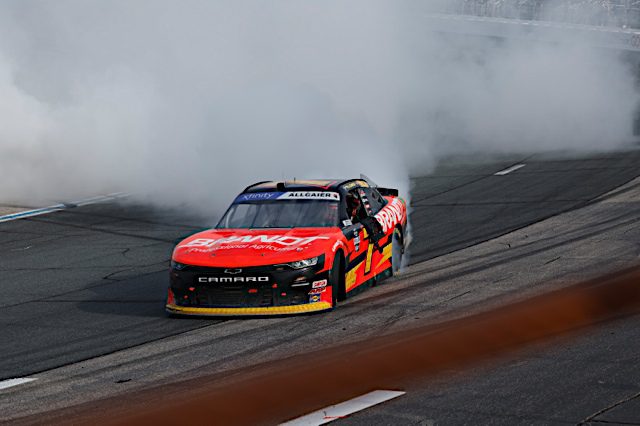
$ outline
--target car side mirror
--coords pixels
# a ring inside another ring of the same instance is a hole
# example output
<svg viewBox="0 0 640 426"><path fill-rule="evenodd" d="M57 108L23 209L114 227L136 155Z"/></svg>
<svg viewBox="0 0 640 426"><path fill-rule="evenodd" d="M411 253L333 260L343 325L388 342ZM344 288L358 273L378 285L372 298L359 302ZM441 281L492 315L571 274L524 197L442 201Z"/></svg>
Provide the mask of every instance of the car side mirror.
<svg viewBox="0 0 640 426"><path fill-rule="evenodd" d="M354 225L351 219L346 219L341 221L341 228L347 228Z"/></svg>

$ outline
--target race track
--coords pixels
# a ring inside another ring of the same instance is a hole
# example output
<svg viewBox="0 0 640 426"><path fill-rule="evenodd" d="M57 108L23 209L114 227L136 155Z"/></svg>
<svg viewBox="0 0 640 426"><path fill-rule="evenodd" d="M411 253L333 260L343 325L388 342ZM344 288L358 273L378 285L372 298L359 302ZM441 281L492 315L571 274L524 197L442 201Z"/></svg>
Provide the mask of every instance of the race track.
<svg viewBox="0 0 640 426"><path fill-rule="evenodd" d="M0 313L0 380L18 377L38 377L37 381L0 393L0 418L6 420L100 398L205 374L221 374L256 363L326 347L482 309L523 294L533 294L563 285L580 276L591 276L631 264L635 259L621 248L597 261L598 253L585 242L624 226L632 227L640 217L638 210L629 210L629 204L612 205L606 210L591 211L597 198L639 177L640 152L634 151L559 159L543 155L495 158L480 162L458 158L444 163L432 174L412 178L410 267L403 276L353 298L331 313L293 318L237 320L168 319L163 311L169 257L174 244L186 235L214 224L217 218L203 220L175 211L161 210L134 204L99 204L0 224L0 242L2 297ZM466 407L459 416L472 416L474 411L455 384L447 383L446 397L429 406L435 420L447 418L453 407ZM405 401L406 422L414 424L426 402L438 397L418 386ZM508 390L515 376L494 379L489 369L476 385L465 386L466 392L480 392L496 381ZM348 420L357 424L384 423L393 414L377 409ZM537 232L511 240L489 240L550 218ZM540 238L520 252L506 251L528 239ZM564 342L554 356L567 357L571 349ZM623 325L626 335L632 335L636 328ZM553 377L547 375L542 385L553 385ZM563 252L585 252L563 258ZM548 253L549 263L536 263ZM64 414L46 418L62 421ZM516 377L527 372L511 369ZM562 220L572 214L577 215L567 223ZM620 397L614 392L601 397ZM582 225L568 231L562 227ZM523 423L536 417L523 417ZM397 418L387 424L400 424Z"/></svg>

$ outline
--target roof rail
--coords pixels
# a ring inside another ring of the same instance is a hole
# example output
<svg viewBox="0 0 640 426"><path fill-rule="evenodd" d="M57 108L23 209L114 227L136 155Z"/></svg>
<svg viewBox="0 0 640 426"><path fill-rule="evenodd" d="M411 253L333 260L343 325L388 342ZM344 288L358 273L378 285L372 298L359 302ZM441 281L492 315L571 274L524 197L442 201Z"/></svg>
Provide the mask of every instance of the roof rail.
<svg viewBox="0 0 640 426"><path fill-rule="evenodd" d="M250 189L254 187L262 184L272 182L267 180L265 181L261 181L248 186L243 190L243 193L248 191Z"/></svg>

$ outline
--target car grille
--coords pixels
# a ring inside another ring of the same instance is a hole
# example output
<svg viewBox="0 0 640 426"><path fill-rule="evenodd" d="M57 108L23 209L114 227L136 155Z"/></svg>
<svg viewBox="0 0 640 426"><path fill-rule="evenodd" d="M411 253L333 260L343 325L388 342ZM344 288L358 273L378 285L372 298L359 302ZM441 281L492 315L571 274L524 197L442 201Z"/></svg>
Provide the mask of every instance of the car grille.
<svg viewBox="0 0 640 426"><path fill-rule="evenodd" d="M272 288L268 287L257 288L258 293L248 293L248 287L244 285L228 286L203 286L201 285L195 288L194 294L192 299L195 304L200 306L231 307L258 307L273 306Z"/></svg>
<svg viewBox="0 0 640 426"><path fill-rule="evenodd" d="M240 275L246 275L267 274L273 272L292 270L285 265L268 265L266 266L258 266L241 268L241 272ZM230 276L224 271L233 270L237 268L209 267L186 265L181 271L185 272L189 272L197 274L218 275Z"/></svg>

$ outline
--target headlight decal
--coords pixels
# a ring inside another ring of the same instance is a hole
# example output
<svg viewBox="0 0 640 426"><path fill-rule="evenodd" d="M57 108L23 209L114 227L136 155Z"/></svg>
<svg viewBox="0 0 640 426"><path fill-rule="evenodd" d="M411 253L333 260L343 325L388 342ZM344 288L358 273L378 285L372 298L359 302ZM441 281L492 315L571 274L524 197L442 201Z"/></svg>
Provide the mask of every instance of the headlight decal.
<svg viewBox="0 0 640 426"><path fill-rule="evenodd" d="M289 266L294 269L301 269L317 265L318 263L318 257L314 257L314 258L291 262L287 264Z"/></svg>

